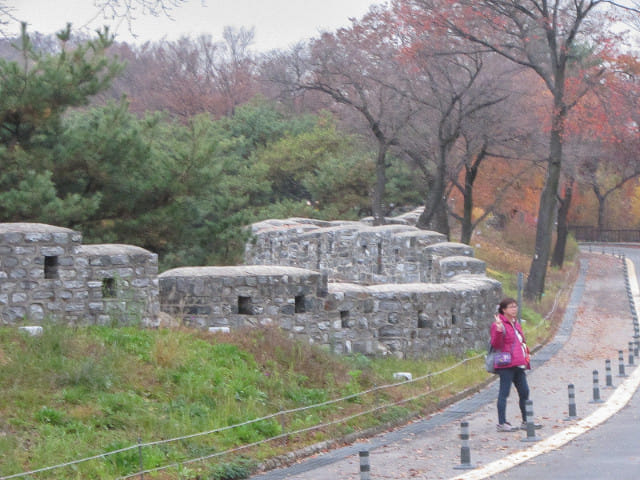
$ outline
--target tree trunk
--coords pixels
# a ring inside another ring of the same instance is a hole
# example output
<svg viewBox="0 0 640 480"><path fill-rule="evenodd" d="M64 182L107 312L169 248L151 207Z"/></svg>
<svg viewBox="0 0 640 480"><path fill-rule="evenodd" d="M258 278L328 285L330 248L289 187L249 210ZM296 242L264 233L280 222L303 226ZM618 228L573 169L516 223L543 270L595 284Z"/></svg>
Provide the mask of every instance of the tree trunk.
<svg viewBox="0 0 640 480"><path fill-rule="evenodd" d="M448 219L448 210L445 196L446 178L445 163L441 156L440 163L429 187L424 210L418 219L416 227L423 229L435 231L444 234L449 240L450 231Z"/></svg>
<svg viewBox="0 0 640 480"><path fill-rule="evenodd" d="M473 222L473 188L480 164L485 156L486 150L486 141L482 150L469 166L468 162L465 166L465 180L463 192L463 217L461 227L461 243L469 245L471 241L471 237L474 229Z"/></svg>
<svg viewBox="0 0 640 480"><path fill-rule="evenodd" d="M566 244L568 237L568 211L569 213L572 197L574 179L572 178L566 182L564 197L560 201L560 205L558 210L556 242L551 261L551 266L562 267L563 265L566 248Z"/></svg>
<svg viewBox="0 0 640 480"><path fill-rule="evenodd" d="M605 227L605 210L606 196L601 194L594 188L598 202L598 221L597 219L598 231L601 232Z"/></svg>
<svg viewBox="0 0 640 480"><path fill-rule="evenodd" d="M460 242L469 245L471 241L472 231L473 233L472 214L472 203L465 195L464 200L464 206L463 217L461 227L461 235Z"/></svg>
<svg viewBox="0 0 640 480"><path fill-rule="evenodd" d="M554 97L554 107L553 122L550 139L550 153L547 166L547 174L541 195L538 214L534 255L530 267L529 275L525 286L524 293L525 298L532 300L539 299L544 291L546 272L551 249L553 222L557 199L558 188L561 171L564 124L566 116L566 108L563 104L561 87L557 87ZM558 84L563 86L563 79L557 78Z"/></svg>
<svg viewBox="0 0 640 480"><path fill-rule="evenodd" d="M386 157L388 146L386 142L379 140L378 145L378 150L376 162L376 181L373 194L372 203L372 211L374 219L374 225L382 225L385 223L384 212L384 204L383 206L386 183Z"/></svg>

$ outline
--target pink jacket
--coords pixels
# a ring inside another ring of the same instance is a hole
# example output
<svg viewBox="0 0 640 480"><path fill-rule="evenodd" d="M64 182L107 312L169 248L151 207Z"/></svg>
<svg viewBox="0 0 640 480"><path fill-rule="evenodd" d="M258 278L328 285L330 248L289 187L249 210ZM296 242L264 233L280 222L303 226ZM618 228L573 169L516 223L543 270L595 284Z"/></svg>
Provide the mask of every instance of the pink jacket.
<svg viewBox="0 0 640 480"><path fill-rule="evenodd" d="M499 315L505 327L504 334L497 329L495 321L491 325L491 344L495 350L511 352L512 360L511 364L504 367L496 367L499 368L507 368L511 367L524 366L530 370L530 365L528 351L519 341L514 329L517 329L524 342L524 335L521 327L519 323L512 324L504 315Z"/></svg>

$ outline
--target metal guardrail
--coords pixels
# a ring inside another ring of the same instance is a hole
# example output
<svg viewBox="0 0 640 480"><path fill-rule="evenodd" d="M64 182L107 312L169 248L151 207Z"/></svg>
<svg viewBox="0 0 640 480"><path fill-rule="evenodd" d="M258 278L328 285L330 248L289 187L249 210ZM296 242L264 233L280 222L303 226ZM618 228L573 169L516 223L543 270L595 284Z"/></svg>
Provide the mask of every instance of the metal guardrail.
<svg viewBox="0 0 640 480"><path fill-rule="evenodd" d="M604 242L613 242L617 243L632 242L640 242L640 229L599 229L598 227L569 225L569 231L573 234L577 241Z"/></svg>

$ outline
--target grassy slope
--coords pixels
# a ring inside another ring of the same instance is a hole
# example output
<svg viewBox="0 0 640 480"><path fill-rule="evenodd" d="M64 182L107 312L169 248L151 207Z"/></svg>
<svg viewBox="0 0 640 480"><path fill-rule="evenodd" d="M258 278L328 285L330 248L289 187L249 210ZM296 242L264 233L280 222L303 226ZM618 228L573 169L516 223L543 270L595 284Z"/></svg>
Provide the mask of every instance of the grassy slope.
<svg viewBox="0 0 640 480"><path fill-rule="evenodd" d="M486 380L480 357L442 375L429 376L461 360L447 357L435 362L368 359L362 356L338 357L308 345L292 343L273 328L214 335L184 330L152 330L102 327L72 328L49 326L42 337L29 337L13 328L0 327L0 459L0 476L45 467L136 445L139 438L144 443L211 431L261 417L269 417L243 426L178 441L147 446L141 450L144 467L150 469L198 457L214 456L213 460L158 472L153 478L243 478L257 462L300 447L408 418L413 415L431 411L457 392ZM477 256L487 262L489 273L503 282L506 295L515 296L516 273L527 269L527 256L506 242L504 236L488 231L473 238ZM540 302L524 309L530 345L541 341L550 333L551 319L561 317L561 306L568 292L558 288L571 284L574 267L559 271L549 270L547 295ZM140 457L137 448L69 467L39 474L36 478L112 478L139 470ZM398 371L409 371L423 380L348 398L344 401L269 418L272 413L317 404L395 382L391 374ZM321 424L328 425L296 435L286 435L255 448L242 450L236 456L216 454L234 447ZM389 405L367 415L345 418L384 405ZM541 318L553 309L555 317ZM468 357L478 357L478 352L469 352Z"/></svg>

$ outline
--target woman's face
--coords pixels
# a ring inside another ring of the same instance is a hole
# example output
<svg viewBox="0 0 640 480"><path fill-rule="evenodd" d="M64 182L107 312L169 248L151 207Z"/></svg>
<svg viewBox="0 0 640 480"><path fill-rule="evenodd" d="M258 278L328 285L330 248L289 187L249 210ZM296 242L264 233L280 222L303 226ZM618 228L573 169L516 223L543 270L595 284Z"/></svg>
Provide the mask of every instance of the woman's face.
<svg viewBox="0 0 640 480"><path fill-rule="evenodd" d="M507 305L504 310L504 315L508 318L512 319L516 317L518 309L518 304L514 302Z"/></svg>

